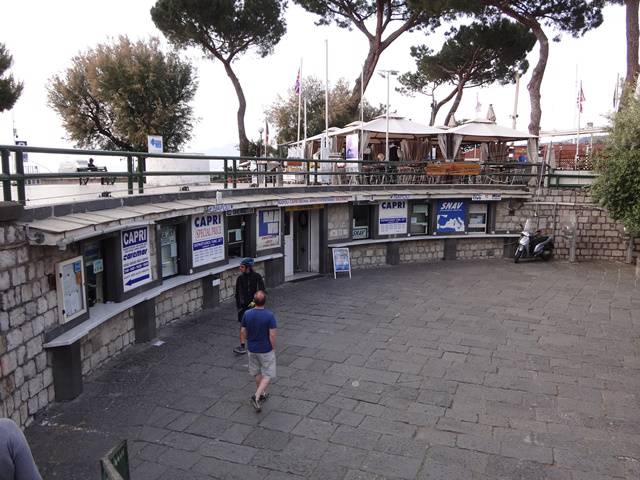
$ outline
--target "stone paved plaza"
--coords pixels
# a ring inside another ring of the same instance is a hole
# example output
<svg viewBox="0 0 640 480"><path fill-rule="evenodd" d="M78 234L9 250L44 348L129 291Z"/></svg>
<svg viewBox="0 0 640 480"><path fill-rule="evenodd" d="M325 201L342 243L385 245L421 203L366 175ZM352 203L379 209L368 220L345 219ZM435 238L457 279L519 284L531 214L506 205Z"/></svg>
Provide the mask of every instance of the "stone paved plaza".
<svg viewBox="0 0 640 480"><path fill-rule="evenodd" d="M271 291L269 301L279 320L278 379L261 414L255 413L248 402L254 385L246 370L247 358L232 355L238 332L232 303L159 331L164 346L136 345L86 381L84 393L73 402L53 405L26 433L45 479L99 479L98 458L124 437L128 439L133 479L266 479L270 480L301 479L552 479L556 480L635 479L640 478L640 290L630 266L603 263L513 263L503 260L424 264L355 272L354 278L324 278L282 286Z"/></svg>

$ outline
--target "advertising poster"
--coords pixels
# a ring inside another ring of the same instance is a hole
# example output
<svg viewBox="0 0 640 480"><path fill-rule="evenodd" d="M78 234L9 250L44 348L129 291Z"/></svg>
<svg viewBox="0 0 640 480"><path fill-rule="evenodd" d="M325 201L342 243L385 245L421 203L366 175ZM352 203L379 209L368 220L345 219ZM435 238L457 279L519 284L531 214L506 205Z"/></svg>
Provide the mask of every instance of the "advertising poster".
<svg viewBox="0 0 640 480"><path fill-rule="evenodd" d="M123 280L123 291L126 292L145 284L151 281L149 230L148 226L121 231L122 262Z"/></svg>
<svg viewBox="0 0 640 480"><path fill-rule="evenodd" d="M391 200L387 201L383 201L379 202L378 233L380 235L407 234L407 202L404 200Z"/></svg>
<svg viewBox="0 0 640 480"><path fill-rule="evenodd" d="M356 132L356 134L351 134L346 136L345 157L346 160L359 160L359 136ZM346 172L357 172L359 169L359 164L355 163L346 163Z"/></svg>
<svg viewBox="0 0 640 480"><path fill-rule="evenodd" d="M280 234L280 209L271 209L269 210L258 210L256 215L257 227L257 233L256 250L262 250L279 247L281 245Z"/></svg>
<svg viewBox="0 0 640 480"><path fill-rule="evenodd" d="M348 247L341 247L339 248L333 248L332 252L334 268L334 278L336 278L336 274L340 272L348 272L351 278L350 252Z"/></svg>
<svg viewBox="0 0 640 480"><path fill-rule="evenodd" d="M192 266L197 267L219 261L224 260L225 256L224 245L224 222L222 213L209 213L201 215L193 215L191 219L192 237Z"/></svg>
<svg viewBox="0 0 640 480"><path fill-rule="evenodd" d="M58 276L61 281L61 287L58 291L62 298L62 310L61 314L62 320L62 324L76 317L86 311L85 298L82 257L75 258L58 264Z"/></svg>
<svg viewBox="0 0 640 480"><path fill-rule="evenodd" d="M466 202L459 200L441 200L438 202L437 219L437 225L436 229L437 233L465 233Z"/></svg>

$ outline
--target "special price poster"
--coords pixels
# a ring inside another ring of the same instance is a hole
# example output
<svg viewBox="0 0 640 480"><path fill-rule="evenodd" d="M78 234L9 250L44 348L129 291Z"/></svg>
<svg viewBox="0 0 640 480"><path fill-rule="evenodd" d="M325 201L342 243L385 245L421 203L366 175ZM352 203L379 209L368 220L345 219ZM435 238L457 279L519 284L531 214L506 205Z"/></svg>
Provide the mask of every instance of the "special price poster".
<svg viewBox="0 0 640 480"><path fill-rule="evenodd" d="M201 215L193 215L191 220L192 234L192 266L196 267L223 260L225 255L224 248L224 221L222 213L208 213Z"/></svg>

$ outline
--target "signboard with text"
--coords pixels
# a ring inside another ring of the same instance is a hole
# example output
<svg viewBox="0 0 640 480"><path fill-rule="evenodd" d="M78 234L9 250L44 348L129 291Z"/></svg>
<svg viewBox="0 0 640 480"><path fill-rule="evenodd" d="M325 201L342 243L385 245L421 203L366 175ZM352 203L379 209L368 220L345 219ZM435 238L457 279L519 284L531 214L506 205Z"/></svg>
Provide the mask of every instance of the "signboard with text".
<svg viewBox="0 0 640 480"><path fill-rule="evenodd" d="M149 238L149 230L148 226L144 226L128 230L122 230L121 235L123 285L123 291L126 292L134 289L151 281L150 249Z"/></svg>
<svg viewBox="0 0 640 480"><path fill-rule="evenodd" d="M192 252L192 266L197 267L219 261L224 260L225 256L224 245L224 226L223 213L206 213L208 214L194 215L191 218L192 244L191 248Z"/></svg>
<svg viewBox="0 0 640 480"><path fill-rule="evenodd" d="M336 274L342 272L349 273L349 277L351 278L351 274L350 253L348 247L338 247L336 248L332 248L332 252L334 268L334 279L338 275Z"/></svg>
<svg viewBox="0 0 640 480"><path fill-rule="evenodd" d="M440 200L438 203L436 233L465 233L466 206L466 202L459 200Z"/></svg>
<svg viewBox="0 0 640 480"><path fill-rule="evenodd" d="M280 247L281 243L280 236L280 209L270 209L268 210L258 210L256 215L257 227L257 231L256 250L263 250Z"/></svg>
<svg viewBox="0 0 640 480"><path fill-rule="evenodd" d="M380 235L407 234L407 201L403 200L387 200L379 202L378 210L378 234Z"/></svg>

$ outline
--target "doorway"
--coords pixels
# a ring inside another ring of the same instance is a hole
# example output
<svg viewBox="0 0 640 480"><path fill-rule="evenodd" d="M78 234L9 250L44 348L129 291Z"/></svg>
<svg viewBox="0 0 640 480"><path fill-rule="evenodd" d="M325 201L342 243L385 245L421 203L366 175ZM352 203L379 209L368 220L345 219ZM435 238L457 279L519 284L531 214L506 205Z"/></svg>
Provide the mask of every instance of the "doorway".
<svg viewBox="0 0 640 480"><path fill-rule="evenodd" d="M318 273L320 269L319 253L320 239L320 213L320 209L315 209L293 210L285 212L285 276L292 280L299 279L301 274L304 278L310 273Z"/></svg>

